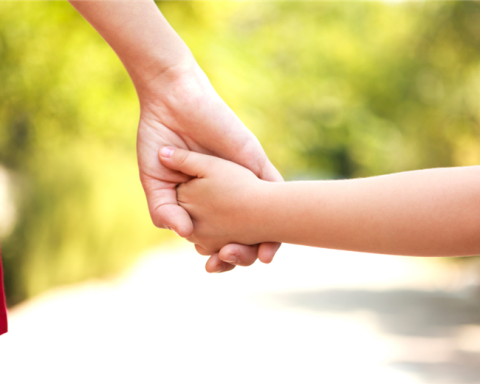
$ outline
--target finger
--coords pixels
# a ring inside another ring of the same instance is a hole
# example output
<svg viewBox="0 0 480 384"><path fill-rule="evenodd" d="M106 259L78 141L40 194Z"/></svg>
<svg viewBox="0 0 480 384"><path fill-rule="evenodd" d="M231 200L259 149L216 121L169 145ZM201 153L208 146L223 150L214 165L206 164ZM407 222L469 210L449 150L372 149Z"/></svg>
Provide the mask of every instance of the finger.
<svg viewBox="0 0 480 384"><path fill-rule="evenodd" d="M235 265L230 264L226 263L219 259L219 255L220 254L216 253L210 257L205 266L206 271L210 273L219 273L229 271L235 268Z"/></svg>
<svg viewBox="0 0 480 384"><path fill-rule="evenodd" d="M271 181L278 182L285 181L279 172L267 158L264 165L261 170L261 174L258 176L262 179L266 181Z"/></svg>
<svg viewBox="0 0 480 384"><path fill-rule="evenodd" d="M156 209L154 213L155 217L155 221L163 224L165 228L173 230L178 236L185 238L191 236L193 233L193 224L190 217L186 211L181 207L175 204L167 204L161 206Z"/></svg>
<svg viewBox="0 0 480 384"><path fill-rule="evenodd" d="M218 158L177 148L169 147L163 147L159 152L159 158L163 165L169 168L191 176L200 177L204 177L207 172L218 160Z"/></svg>
<svg viewBox="0 0 480 384"><path fill-rule="evenodd" d="M193 224L190 217L184 208L180 207L177 202L177 196L174 183L161 183L154 188L151 186L155 184L148 179L142 179L142 182L147 198L150 214L154 225L160 228L166 228L171 229L184 238L192 235L193 231Z"/></svg>
<svg viewBox="0 0 480 384"><path fill-rule="evenodd" d="M258 245L250 246L238 244L228 244L221 249L219 253L219 259L223 261L233 265L246 266L252 265L256 261L259 247Z"/></svg>
<svg viewBox="0 0 480 384"><path fill-rule="evenodd" d="M258 259L262 262L267 264L271 262L282 243L278 243L268 242L260 244L258 251Z"/></svg>
<svg viewBox="0 0 480 384"><path fill-rule="evenodd" d="M203 256L209 256L215 253L205 248L198 244L195 244L195 248L197 252L198 253Z"/></svg>

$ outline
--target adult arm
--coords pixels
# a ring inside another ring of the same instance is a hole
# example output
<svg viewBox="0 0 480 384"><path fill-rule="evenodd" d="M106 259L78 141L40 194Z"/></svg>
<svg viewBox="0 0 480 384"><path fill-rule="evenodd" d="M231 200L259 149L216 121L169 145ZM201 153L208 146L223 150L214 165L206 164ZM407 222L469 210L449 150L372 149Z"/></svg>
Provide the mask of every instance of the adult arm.
<svg viewBox="0 0 480 384"><path fill-rule="evenodd" d="M71 3L103 37L118 55L131 77L139 96L141 111L137 140L137 149L140 177L145 192L152 221L158 227L172 229L182 237L189 237L193 230L192 222L186 211L178 205L175 187L180 183L188 180L188 176L164 167L158 159L158 151L162 146L169 145L216 156L233 161L250 169L263 180L282 181L281 177L266 156L259 142L218 95L203 72L196 63L189 49L167 22L153 1L71 1ZM235 265L250 265L258 257L265 262L270 262L280 244L266 243L249 247L238 244L227 245L222 253L223 261L218 254L212 256L207 265L207 271L212 272L230 270ZM224 263L233 253L237 259L236 263ZM198 244L197 249L202 255L209 253Z"/></svg>
<svg viewBox="0 0 480 384"><path fill-rule="evenodd" d="M224 243L233 241L249 244L265 241L277 241L318 247L387 254L418 256L464 256L480 254L480 166L433 169L400 173L370 178L334 181L323 181L270 183L259 180L253 173L235 164L211 157L175 149L162 156L161 161L172 168L197 177L178 188L180 204L191 214L195 224L195 230L191 240L201 244L206 248L213 250L220 249ZM205 206L200 201L209 202Z"/></svg>

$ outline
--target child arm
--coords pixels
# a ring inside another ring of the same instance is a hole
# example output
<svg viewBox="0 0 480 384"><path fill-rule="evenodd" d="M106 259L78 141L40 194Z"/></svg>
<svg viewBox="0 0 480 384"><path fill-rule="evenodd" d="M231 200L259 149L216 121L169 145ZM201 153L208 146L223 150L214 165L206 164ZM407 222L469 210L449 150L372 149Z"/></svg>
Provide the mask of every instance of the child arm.
<svg viewBox="0 0 480 384"><path fill-rule="evenodd" d="M445 168L399 173L390 175L353 180L270 183L258 179L251 172L236 164L212 157L175 149L170 157L160 156L163 165L198 177L178 187L178 200L192 216L195 229L190 241L200 244L208 252L214 253L228 242L251 244L269 241L283 242L328 248L377 253L419 256L462 256L480 254L480 167Z"/></svg>
<svg viewBox="0 0 480 384"><path fill-rule="evenodd" d="M377 253L418 256L455 256L480 254L480 167L464 167L422 170L354 180L288 183L284 186L275 186L270 196L271 205L286 207L278 211L278 224L288 219L288 228L275 228L275 232L287 242L330 248ZM290 229L295 233L289 234Z"/></svg>

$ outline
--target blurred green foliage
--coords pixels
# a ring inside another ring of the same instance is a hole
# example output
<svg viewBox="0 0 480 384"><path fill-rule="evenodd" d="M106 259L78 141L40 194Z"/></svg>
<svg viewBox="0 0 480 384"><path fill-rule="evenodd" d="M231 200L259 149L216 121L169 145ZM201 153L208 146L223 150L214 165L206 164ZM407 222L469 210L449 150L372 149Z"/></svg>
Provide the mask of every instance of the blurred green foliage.
<svg viewBox="0 0 480 384"><path fill-rule="evenodd" d="M480 160L479 122L480 68L480 6L473 2L420 2L416 3L348 2L329 3L323 2L216 3L212 2L179 4L171 2L163 6L166 16L189 44L218 91L260 139L272 160L288 178L309 177L346 177L365 176L419 168L478 164ZM191 20L187 26L184 17L177 16L182 8Z"/></svg>
<svg viewBox="0 0 480 384"><path fill-rule="evenodd" d="M112 274L127 266L142 250L161 241L172 241L167 232L158 230L151 224L144 195L139 181L135 150L136 130L139 112L135 91L126 72L115 54L86 21L67 2L0 2L0 156L0 161L13 175L18 216L15 230L2 241L6 286L9 304L13 304L55 285L71 283L87 278Z"/></svg>
<svg viewBox="0 0 480 384"><path fill-rule="evenodd" d="M273 162L287 178L336 178L366 176L429 167L480 164L480 6L472 2L377 3L367 2L171 2L157 3L167 19L187 43L219 93L259 138ZM51 286L116 272L125 266L146 246L173 239L151 225L137 173L135 153L135 131L139 111L134 90L122 65L104 41L66 2L0 2L0 162L14 175L19 218L14 232L2 240L9 303L16 303Z"/></svg>

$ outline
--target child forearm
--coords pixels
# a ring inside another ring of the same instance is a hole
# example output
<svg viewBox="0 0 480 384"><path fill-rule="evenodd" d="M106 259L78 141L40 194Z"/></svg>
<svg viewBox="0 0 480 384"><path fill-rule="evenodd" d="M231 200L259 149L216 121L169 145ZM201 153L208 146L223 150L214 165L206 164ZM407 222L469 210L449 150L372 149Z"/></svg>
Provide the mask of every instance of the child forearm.
<svg viewBox="0 0 480 384"><path fill-rule="evenodd" d="M301 244L320 247L389 254L429 256L480 255L480 167L471 167L435 169L402 173L370 178L339 181L293 182L266 185L266 198L268 210L264 217L268 222L265 226L265 240Z"/></svg>

